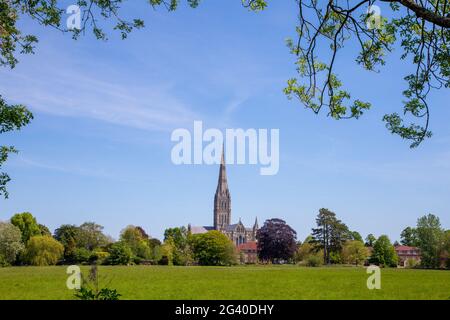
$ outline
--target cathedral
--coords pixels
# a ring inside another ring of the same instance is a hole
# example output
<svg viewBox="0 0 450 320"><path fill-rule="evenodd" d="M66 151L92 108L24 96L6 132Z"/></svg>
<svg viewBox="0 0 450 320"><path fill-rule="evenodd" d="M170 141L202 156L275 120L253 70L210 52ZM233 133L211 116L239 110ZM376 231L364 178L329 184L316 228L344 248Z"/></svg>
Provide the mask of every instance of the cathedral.
<svg viewBox="0 0 450 320"><path fill-rule="evenodd" d="M219 173L218 183L215 194L214 201L213 222L213 226L193 226L189 225L188 228L192 234L205 233L211 230L218 230L225 234L237 246L238 246L244 243L256 241L256 233L258 229L258 223L256 218L252 228L246 228L239 218L239 222L231 225L231 196L228 187L225 162L223 152L222 156Z"/></svg>

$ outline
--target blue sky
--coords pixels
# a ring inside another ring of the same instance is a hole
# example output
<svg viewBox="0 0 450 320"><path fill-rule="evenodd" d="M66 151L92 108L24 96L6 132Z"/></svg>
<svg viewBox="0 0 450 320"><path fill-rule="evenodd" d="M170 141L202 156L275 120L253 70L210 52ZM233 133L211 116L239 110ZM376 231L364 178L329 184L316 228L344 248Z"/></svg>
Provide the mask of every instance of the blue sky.
<svg viewBox="0 0 450 320"><path fill-rule="evenodd" d="M174 13L151 9L147 4L126 4L124 16L144 18L147 28L132 33L125 42L110 32L108 42L96 41L89 34L77 41L50 29L44 29L25 19L20 22L25 31L38 35L40 40L35 55L22 56L15 70L0 69L0 92L9 102L26 104L36 114L33 122L19 133L1 134L0 143L15 145L21 154L12 156L5 168L13 180L9 185L10 199L0 201L0 220L6 220L14 213L28 211L53 230L61 224L94 221L105 227L105 232L117 238L121 229L130 224L143 226L152 236L161 238L164 228L189 224L208 225L212 223L212 207L219 166L174 166L170 158L171 147L170 134L174 128L192 128L194 120L202 120L206 128L276 128L280 130L280 170L276 176L260 176L258 165L228 165L229 186L232 198L232 219L250 225L257 215L260 222L273 217L284 218L297 232L302 241L313 227L319 208L329 208L353 230L359 231L364 237L369 233L388 234L395 241L404 227L415 224L418 217L431 212L439 216L444 227L450 228L449 188L450 184L450 166L449 89L431 93L429 101L432 106L431 124L434 137L415 150L385 129L381 119L384 114L401 110L403 78L410 70L408 63L401 61L398 50L389 58L381 73L369 73L354 64L355 52L351 46L342 52L337 61L338 73L355 98L372 101L374 108L358 121L335 121L322 114L317 117L294 100L289 101L282 92L286 80L295 75L294 58L285 46L285 39L293 34L296 19L295 2L272 3L265 12L256 14L243 9L239 1L205 1L195 11L184 6Z"/></svg>

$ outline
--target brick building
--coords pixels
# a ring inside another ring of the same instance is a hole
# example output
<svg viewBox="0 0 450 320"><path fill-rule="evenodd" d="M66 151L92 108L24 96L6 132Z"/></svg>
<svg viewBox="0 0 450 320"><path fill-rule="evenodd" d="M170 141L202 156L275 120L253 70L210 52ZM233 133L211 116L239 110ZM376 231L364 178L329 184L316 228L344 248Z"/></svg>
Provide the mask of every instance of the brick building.
<svg viewBox="0 0 450 320"><path fill-rule="evenodd" d="M416 247L400 245L399 246L395 246L395 250L399 259L398 264L401 266L407 266L408 260L414 260L416 264L420 263L421 258L420 249Z"/></svg>

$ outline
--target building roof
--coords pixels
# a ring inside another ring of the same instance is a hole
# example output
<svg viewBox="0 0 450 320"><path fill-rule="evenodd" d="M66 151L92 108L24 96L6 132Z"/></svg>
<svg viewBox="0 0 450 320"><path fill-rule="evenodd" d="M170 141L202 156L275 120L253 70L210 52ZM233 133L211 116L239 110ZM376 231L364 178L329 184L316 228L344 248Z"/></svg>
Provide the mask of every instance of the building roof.
<svg viewBox="0 0 450 320"><path fill-rule="evenodd" d="M211 230L214 230L214 227L210 226L190 226L190 230L191 234L200 234L205 233Z"/></svg>
<svg viewBox="0 0 450 320"><path fill-rule="evenodd" d="M249 232L254 230L251 228L246 228L241 221L240 219L239 222L234 224L229 224L231 225L226 226L226 231L228 232L232 232L236 231L236 230L240 225L245 231Z"/></svg>
<svg viewBox="0 0 450 320"><path fill-rule="evenodd" d="M257 242L253 241L249 241L241 244L237 246L237 248L239 251L242 250L257 250Z"/></svg>
<svg viewBox="0 0 450 320"><path fill-rule="evenodd" d="M408 251L415 250L419 250L419 248L410 246L398 245L400 246L396 246L395 249L397 251L403 251L410 250Z"/></svg>
<svg viewBox="0 0 450 320"><path fill-rule="evenodd" d="M233 231L237 228L238 224L231 224L227 226L226 225L226 230L229 231Z"/></svg>

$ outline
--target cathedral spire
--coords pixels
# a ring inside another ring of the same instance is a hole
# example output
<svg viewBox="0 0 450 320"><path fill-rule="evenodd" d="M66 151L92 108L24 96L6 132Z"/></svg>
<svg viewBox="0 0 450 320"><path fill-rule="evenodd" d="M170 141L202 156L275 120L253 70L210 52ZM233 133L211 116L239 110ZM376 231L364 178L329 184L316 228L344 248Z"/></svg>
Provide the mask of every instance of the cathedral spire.
<svg viewBox="0 0 450 320"><path fill-rule="evenodd" d="M222 230L226 228L230 224L231 218L231 199L228 187L227 181L225 161L225 153L223 147L221 161L219 173L218 183L214 199L214 229L218 230Z"/></svg>
<svg viewBox="0 0 450 320"><path fill-rule="evenodd" d="M256 216L255 221L253 228L255 230L259 229L259 227L257 218Z"/></svg>
<svg viewBox="0 0 450 320"><path fill-rule="evenodd" d="M225 155L224 148L223 146L221 161L219 175L217 189L216 193L217 192L227 192L228 194L228 188L226 171Z"/></svg>

